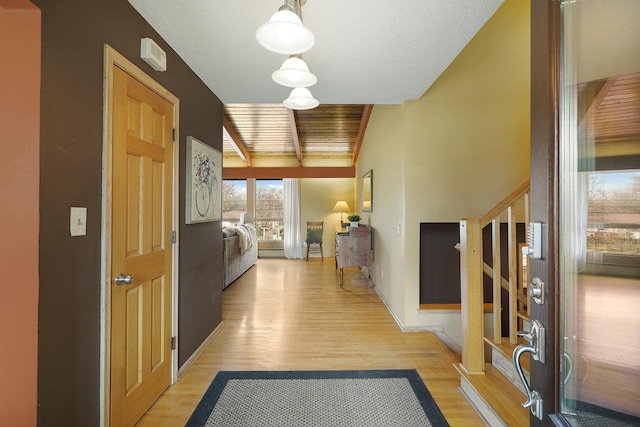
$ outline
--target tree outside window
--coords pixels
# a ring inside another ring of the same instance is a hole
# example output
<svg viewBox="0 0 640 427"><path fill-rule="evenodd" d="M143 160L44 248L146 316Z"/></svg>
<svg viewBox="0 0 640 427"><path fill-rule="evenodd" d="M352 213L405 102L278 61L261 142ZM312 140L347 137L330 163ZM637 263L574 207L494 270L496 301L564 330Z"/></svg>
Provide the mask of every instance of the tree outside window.
<svg viewBox="0 0 640 427"><path fill-rule="evenodd" d="M237 224L242 213L247 212L247 180L223 180L222 191L222 215L223 221Z"/></svg>
<svg viewBox="0 0 640 427"><path fill-rule="evenodd" d="M640 171L617 171L615 172L593 172L589 174L589 200L587 238L587 251L600 253L613 256L636 257L640 256ZM640 264L637 260L634 264Z"/></svg>
<svg viewBox="0 0 640 427"><path fill-rule="evenodd" d="M259 232L258 239L262 241L279 242L268 245L271 247L281 247L284 233L284 225L283 221L284 213L284 203L283 180L278 180L257 180L255 192L255 222Z"/></svg>
<svg viewBox="0 0 640 427"><path fill-rule="evenodd" d="M284 229L284 202L283 179L277 179L265 180L261 179L237 180L223 180L222 197L223 220L237 226L241 215L244 211L252 214L257 231L259 247L261 249L283 249ZM253 194L247 194L248 190Z"/></svg>

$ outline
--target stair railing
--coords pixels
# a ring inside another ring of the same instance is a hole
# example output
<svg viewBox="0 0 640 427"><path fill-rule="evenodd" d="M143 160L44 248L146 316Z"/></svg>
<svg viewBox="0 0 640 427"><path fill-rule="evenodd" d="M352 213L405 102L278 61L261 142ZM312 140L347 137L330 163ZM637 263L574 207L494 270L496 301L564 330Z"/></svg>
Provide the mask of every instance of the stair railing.
<svg viewBox="0 0 640 427"><path fill-rule="evenodd" d="M483 273L493 279L493 307L492 324L494 333L492 339L497 344L501 343L502 327L501 314L502 310L501 297L503 287L508 291L509 342L517 344L518 316L518 305L525 306L528 301L523 291L522 278L518 279L518 257L521 256L516 239L516 205L524 202L524 223L529 224L529 198L530 184L528 180L480 218L464 219L460 221L460 247L462 347L462 367L470 374L483 374L485 361L484 346L484 318ZM508 244L508 278L503 278L501 274L500 237L500 224L505 217L507 222ZM492 267L483 262L482 233L483 228L491 223L492 237Z"/></svg>

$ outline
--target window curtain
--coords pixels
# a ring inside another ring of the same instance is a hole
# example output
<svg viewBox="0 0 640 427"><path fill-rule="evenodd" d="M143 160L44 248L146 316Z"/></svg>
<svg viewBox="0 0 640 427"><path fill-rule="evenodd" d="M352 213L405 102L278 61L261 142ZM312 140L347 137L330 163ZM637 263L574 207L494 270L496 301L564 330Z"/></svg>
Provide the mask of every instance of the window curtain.
<svg viewBox="0 0 640 427"><path fill-rule="evenodd" d="M587 251L588 205L589 188L588 183L589 176L588 172L579 172L577 175L577 193L575 202L576 206L575 218L576 222L575 231L576 235L575 248L576 265L578 273L584 271L586 267L587 257Z"/></svg>
<svg viewBox="0 0 640 427"><path fill-rule="evenodd" d="M576 280L575 275L585 270L587 258L587 242L589 183L589 170L594 170L595 144L591 138L579 137L580 121L577 94L573 85L566 85L561 95L561 105L560 148L561 152L560 161L560 195L561 215L560 222L562 247L564 270L572 280ZM573 80L572 70L568 70L564 78Z"/></svg>
<svg viewBox="0 0 640 427"><path fill-rule="evenodd" d="M302 253L302 240L300 230L300 200L299 179L289 178L283 179L284 203L284 252L285 258L292 259L299 259L303 258Z"/></svg>

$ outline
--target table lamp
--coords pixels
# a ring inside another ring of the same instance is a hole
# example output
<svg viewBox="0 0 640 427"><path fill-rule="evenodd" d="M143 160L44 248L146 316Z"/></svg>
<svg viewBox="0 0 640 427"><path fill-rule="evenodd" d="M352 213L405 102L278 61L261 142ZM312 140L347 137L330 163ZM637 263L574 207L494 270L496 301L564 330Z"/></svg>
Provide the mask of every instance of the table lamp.
<svg viewBox="0 0 640 427"><path fill-rule="evenodd" d="M342 227L343 219L343 213L348 212L346 213L350 212L350 209L346 201L340 200L338 201L337 201L332 210L334 212L340 212L341 214L341 225Z"/></svg>

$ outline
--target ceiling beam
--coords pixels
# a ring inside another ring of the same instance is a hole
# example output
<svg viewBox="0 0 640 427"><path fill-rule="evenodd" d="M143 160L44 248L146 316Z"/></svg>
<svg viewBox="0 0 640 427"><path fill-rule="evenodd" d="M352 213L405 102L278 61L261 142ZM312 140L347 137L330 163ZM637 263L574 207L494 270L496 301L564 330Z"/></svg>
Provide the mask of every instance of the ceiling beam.
<svg viewBox="0 0 640 427"><path fill-rule="evenodd" d="M244 179L248 178L267 179L296 178L355 178L355 167L349 167L251 167L229 168L223 168L223 179Z"/></svg>
<svg viewBox="0 0 640 427"><path fill-rule="evenodd" d="M365 104L362 115L358 132L355 143L352 160L352 165L356 165L359 154L362 144L365 133L371 113L373 108L373 104Z"/></svg>
<svg viewBox="0 0 640 427"><path fill-rule="evenodd" d="M234 129L232 125L229 121L225 115L223 115L223 131L234 149L242 159L242 160L246 162L248 166L252 166L252 159L240 137Z"/></svg>
<svg viewBox="0 0 640 427"><path fill-rule="evenodd" d="M580 127L584 127L591 117L595 114L598 107L606 97L609 91L617 81L617 77L614 76L604 80L589 83L582 92L579 97L579 116L578 118Z"/></svg>
<svg viewBox="0 0 640 427"><path fill-rule="evenodd" d="M298 164L301 168L303 165L303 157L299 140L299 134L297 128L295 111L291 109L287 109L291 130L293 140L297 158Z"/></svg>

